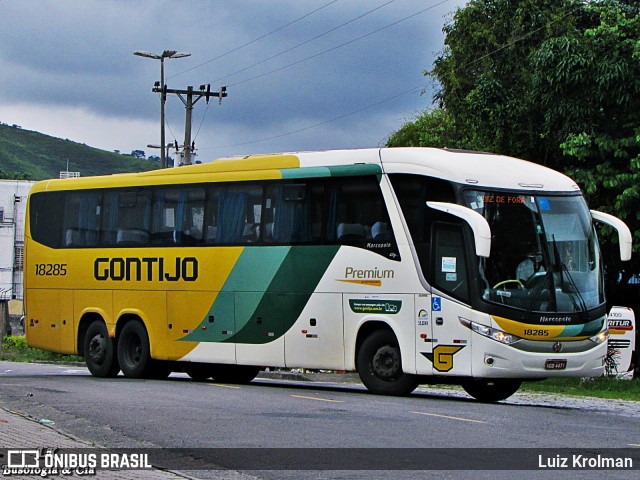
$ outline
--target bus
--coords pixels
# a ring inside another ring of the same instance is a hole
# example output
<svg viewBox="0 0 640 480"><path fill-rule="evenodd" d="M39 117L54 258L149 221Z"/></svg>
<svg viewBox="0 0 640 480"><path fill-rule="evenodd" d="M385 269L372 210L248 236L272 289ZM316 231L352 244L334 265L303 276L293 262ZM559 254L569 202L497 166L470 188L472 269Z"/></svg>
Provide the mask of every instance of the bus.
<svg viewBox="0 0 640 480"><path fill-rule="evenodd" d="M589 210L577 184L562 174L530 162L494 154L427 148L379 148L247 156L142 173L36 182L29 196L25 244L26 333L28 345L55 352L84 356L89 371L96 377L165 378L173 371L186 372L192 379L242 383L252 381L264 367L357 371L364 385L375 394L407 395L420 384L457 383L479 401L501 401L516 392L523 380L563 376L602 376L608 347L602 260L593 221L603 222L617 230L622 261L631 257L631 234L624 223L611 215Z"/></svg>

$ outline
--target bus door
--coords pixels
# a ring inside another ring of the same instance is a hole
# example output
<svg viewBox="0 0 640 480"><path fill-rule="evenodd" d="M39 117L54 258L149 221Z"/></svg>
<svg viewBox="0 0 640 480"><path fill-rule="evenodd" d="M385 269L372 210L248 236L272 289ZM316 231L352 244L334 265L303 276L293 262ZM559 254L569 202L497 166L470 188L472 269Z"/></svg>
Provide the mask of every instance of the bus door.
<svg viewBox="0 0 640 480"><path fill-rule="evenodd" d="M245 365L268 366L284 367L285 350L284 345L284 328L283 313L288 311L297 294L278 292L235 292L235 306L236 332L233 338L236 344L236 360L238 364Z"/></svg>
<svg viewBox="0 0 640 480"><path fill-rule="evenodd" d="M315 369L321 366L325 369L334 370L345 370L343 318L342 305L342 293L314 293L311 297L294 325L287 333L285 339L285 358L287 367L297 367Z"/></svg>
<svg viewBox="0 0 640 480"><path fill-rule="evenodd" d="M471 375L471 359L470 330L461 324L460 318L469 318L472 309L464 304L469 302L470 289L463 226L441 222L435 222L432 227L432 248L431 279L433 290L430 300L431 330L431 339L432 349L430 357L434 375Z"/></svg>

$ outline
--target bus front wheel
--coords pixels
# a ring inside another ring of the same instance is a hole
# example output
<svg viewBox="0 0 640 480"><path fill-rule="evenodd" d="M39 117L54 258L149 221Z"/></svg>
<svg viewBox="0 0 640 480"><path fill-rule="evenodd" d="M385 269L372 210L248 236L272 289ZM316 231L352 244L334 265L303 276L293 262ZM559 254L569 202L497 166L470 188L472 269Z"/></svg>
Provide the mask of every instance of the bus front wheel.
<svg viewBox="0 0 640 480"><path fill-rule="evenodd" d="M462 384L463 389L470 395L480 402L491 403L504 400L514 394L520 387L523 381L512 379L473 379Z"/></svg>
<svg viewBox="0 0 640 480"><path fill-rule="evenodd" d="M108 331L104 322L96 320L89 325L84 338L83 349L86 365L93 376L104 378L111 378L116 377L120 370L114 341L109 336Z"/></svg>
<svg viewBox="0 0 640 480"><path fill-rule="evenodd" d="M145 327L140 321L134 320L126 323L119 335L117 347L118 358L122 372L127 378L144 378L147 374L152 365L148 335Z"/></svg>
<svg viewBox="0 0 640 480"><path fill-rule="evenodd" d="M356 367L361 380L368 390L375 394L402 396L410 394L418 385L418 376L409 374L403 372L400 349L396 338L393 332L389 330L377 330L366 337L359 349L356 360Z"/></svg>

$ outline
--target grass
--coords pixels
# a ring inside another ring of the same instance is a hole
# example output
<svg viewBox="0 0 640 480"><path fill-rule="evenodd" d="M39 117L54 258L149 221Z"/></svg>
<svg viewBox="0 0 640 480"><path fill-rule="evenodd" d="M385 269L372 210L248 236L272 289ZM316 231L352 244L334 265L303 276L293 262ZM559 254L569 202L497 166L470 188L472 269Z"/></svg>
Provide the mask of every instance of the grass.
<svg viewBox="0 0 640 480"><path fill-rule="evenodd" d="M65 355L49 352L35 348L32 348L27 345L25 337L21 336L4 336L0 350L0 360L4 361L25 362L52 362L56 363L73 362L84 362L83 357L75 355Z"/></svg>
<svg viewBox="0 0 640 480"><path fill-rule="evenodd" d="M597 378L560 378L531 382L524 382L520 390L522 392L533 392L592 397L621 400L640 401L640 380L623 380L607 377ZM27 346L25 336L5 336L0 349L0 360L19 362L52 362L56 363L73 362L84 362L83 357L72 355L63 355L49 352Z"/></svg>
<svg viewBox="0 0 640 480"><path fill-rule="evenodd" d="M558 378L535 382L524 382L520 391L547 393L553 393L566 395L583 396L611 399L636 401L640 401L640 382L638 379L630 380L622 380L610 377L599 377L597 378Z"/></svg>

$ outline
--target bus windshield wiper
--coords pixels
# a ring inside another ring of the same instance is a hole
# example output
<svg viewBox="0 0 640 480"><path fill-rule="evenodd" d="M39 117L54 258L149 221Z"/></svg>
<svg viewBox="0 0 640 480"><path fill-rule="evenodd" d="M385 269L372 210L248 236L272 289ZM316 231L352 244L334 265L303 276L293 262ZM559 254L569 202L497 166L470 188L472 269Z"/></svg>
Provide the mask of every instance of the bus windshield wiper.
<svg viewBox="0 0 640 480"><path fill-rule="evenodd" d="M575 282L566 264L561 259L555 238L555 235L552 235L552 240L554 255L554 262L555 264L554 269L560 274L560 287L562 292L568 294L574 307L574 311L579 311L585 315L587 315L587 308L586 303ZM564 275L566 274L568 280L571 288L565 291L564 280ZM578 300L576 303L576 296Z"/></svg>
<svg viewBox="0 0 640 480"><path fill-rule="evenodd" d="M546 286L550 294L549 294L552 305L555 304L555 293L553 287L553 268L548 268L545 273L544 280L539 282L534 288L532 293L532 297L526 310L523 315L523 321L529 318L529 317ZM552 310L556 310L555 306Z"/></svg>

